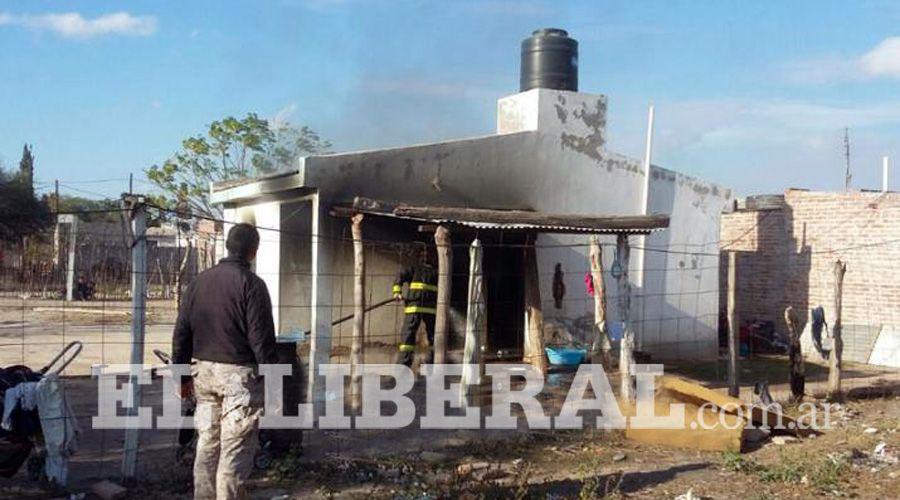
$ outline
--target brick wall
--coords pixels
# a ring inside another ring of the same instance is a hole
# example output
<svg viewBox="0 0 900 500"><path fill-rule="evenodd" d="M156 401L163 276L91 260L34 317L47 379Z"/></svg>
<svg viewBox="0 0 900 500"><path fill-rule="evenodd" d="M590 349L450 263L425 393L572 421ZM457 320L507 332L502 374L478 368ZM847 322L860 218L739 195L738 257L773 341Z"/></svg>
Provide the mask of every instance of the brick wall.
<svg viewBox="0 0 900 500"><path fill-rule="evenodd" d="M737 312L742 323L758 319L775 321L777 331L786 332L782 314L787 305L793 305L803 315L811 308L821 304L826 310L826 317L830 318L832 313L834 279L833 265L838 258L847 264L843 301L843 321L845 325L900 325L900 193L880 193L858 192L842 193L787 190L782 207L759 210L740 210L722 215L720 243L722 253L720 308L724 317L726 300L727 250L738 251Z"/></svg>

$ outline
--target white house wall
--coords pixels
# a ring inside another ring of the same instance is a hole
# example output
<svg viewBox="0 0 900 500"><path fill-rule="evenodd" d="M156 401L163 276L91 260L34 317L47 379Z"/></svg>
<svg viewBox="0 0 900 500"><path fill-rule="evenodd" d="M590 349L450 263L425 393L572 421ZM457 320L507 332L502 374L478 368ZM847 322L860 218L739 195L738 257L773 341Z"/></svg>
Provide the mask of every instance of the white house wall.
<svg viewBox="0 0 900 500"><path fill-rule="evenodd" d="M224 225L225 235L230 230L234 223L248 223L259 227L260 243L256 259L253 264L254 272L264 280L274 305L279 303L281 281L280 277L281 263L280 203L275 202L269 202L224 209L223 219L231 222ZM280 323L279 308L273 307L274 322L277 330Z"/></svg>

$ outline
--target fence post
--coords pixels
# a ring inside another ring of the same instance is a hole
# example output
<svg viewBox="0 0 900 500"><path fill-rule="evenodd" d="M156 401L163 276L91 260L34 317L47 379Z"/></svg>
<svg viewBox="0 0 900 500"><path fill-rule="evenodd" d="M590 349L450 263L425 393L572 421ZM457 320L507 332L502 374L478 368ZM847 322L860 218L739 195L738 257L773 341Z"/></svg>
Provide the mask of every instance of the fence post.
<svg viewBox="0 0 900 500"><path fill-rule="evenodd" d="M630 249L627 234L621 233L617 235L617 259L620 270L617 279L621 320L623 321L623 332L620 344L620 355L619 368L621 380L620 384L621 397L624 402L634 402L635 390L631 374L634 361L633 355L634 345L634 333L630 317L631 295L631 286L629 281Z"/></svg>
<svg viewBox="0 0 900 500"><path fill-rule="evenodd" d="M452 262L452 252L450 235L446 227L442 225L437 227L434 237L438 256L438 269L436 317L434 344L434 364L442 364L446 363L446 353L449 311L451 298Z"/></svg>
<svg viewBox="0 0 900 500"><path fill-rule="evenodd" d="M351 405L355 412L361 406L362 387L361 366L365 316L365 270L364 249L362 231L363 214L354 214L351 219L352 224L351 228L354 252L354 315L352 329L352 340L350 354L350 360L352 372L351 377Z"/></svg>
<svg viewBox="0 0 900 500"><path fill-rule="evenodd" d="M75 279L75 268L77 244L77 226L78 218L77 214L69 214L66 218L69 224L69 228L67 242L67 257L66 280L66 301L71 303L74 299Z"/></svg>
<svg viewBox="0 0 900 500"><path fill-rule="evenodd" d="M543 334L543 321L542 304L540 292L539 274L534 241L529 241L524 250L524 285L526 320L526 329L524 350L525 360L535 368L544 376L548 371Z"/></svg>
<svg viewBox="0 0 900 500"><path fill-rule="evenodd" d="M132 278L131 282L132 300L131 345L130 371L131 404L126 413L130 416L137 416L141 401L141 386L138 382L143 363L144 355L145 316L147 255L146 244L146 209L141 200L131 197L126 197L126 202L132 205ZM134 480L139 442L139 428L135 426L126 428L123 452L122 477L127 481Z"/></svg>
<svg viewBox="0 0 900 500"><path fill-rule="evenodd" d="M841 398L841 376L842 378L841 367L843 346L842 333L842 297L843 281L846 270L846 264L838 260L834 264L833 270L835 279L834 288L834 319L832 325L832 335L833 343L829 358L829 370L827 394L826 395L827 399L833 401Z"/></svg>
<svg viewBox="0 0 900 500"><path fill-rule="evenodd" d="M738 365L739 321L736 310L736 281L737 277L736 260L736 251L728 251L727 306L728 336L729 354L728 374L729 386L728 392L731 397L738 397L739 393L738 374Z"/></svg>
<svg viewBox="0 0 900 500"><path fill-rule="evenodd" d="M605 369L610 368L610 355L611 345L608 334L606 321L607 315L606 292L605 282L603 276L602 249L599 236L595 235L590 237L590 265L594 295L594 317L595 329L594 340L592 344L592 358L600 356L599 360ZM598 362L595 358L591 362Z"/></svg>

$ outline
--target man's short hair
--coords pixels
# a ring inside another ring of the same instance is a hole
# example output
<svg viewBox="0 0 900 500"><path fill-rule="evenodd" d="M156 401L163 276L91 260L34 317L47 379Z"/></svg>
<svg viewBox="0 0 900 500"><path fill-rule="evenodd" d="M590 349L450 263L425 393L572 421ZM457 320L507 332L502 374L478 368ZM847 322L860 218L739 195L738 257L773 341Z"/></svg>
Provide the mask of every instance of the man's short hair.
<svg viewBox="0 0 900 500"><path fill-rule="evenodd" d="M235 224L229 231L226 242L226 248L230 256L234 256L249 260L250 255L258 249L260 238L258 231L253 225L246 223Z"/></svg>

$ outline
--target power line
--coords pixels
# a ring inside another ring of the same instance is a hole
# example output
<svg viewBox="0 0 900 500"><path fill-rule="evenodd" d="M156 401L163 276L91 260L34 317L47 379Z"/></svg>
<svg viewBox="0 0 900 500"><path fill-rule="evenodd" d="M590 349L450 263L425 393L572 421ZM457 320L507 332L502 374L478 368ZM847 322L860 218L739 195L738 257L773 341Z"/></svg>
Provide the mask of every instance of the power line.
<svg viewBox="0 0 900 500"><path fill-rule="evenodd" d="M104 193L100 192L76 187L63 183L59 183L60 186L72 191L78 192L84 194L95 196L100 196L104 198L118 198L120 195L111 195Z"/></svg>

